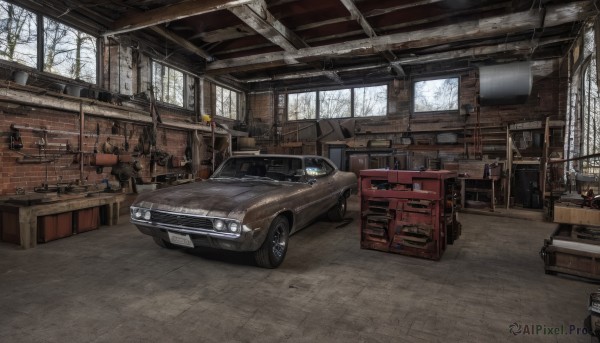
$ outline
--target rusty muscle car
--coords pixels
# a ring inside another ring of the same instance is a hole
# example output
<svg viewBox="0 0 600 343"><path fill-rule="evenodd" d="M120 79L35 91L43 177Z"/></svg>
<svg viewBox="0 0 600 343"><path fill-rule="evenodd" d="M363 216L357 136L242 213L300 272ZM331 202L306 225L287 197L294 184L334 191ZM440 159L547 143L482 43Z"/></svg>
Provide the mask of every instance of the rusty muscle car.
<svg viewBox="0 0 600 343"><path fill-rule="evenodd" d="M234 251L252 252L256 265L267 268L276 268L284 261L290 236L325 213L331 221L340 221L345 217L347 197L358 187L355 174L338 170L334 164L326 158L318 156L257 155L252 156L238 156L229 158L206 180L140 194L130 208L131 221L143 233L151 236L158 245L165 248L188 247L209 247Z"/></svg>

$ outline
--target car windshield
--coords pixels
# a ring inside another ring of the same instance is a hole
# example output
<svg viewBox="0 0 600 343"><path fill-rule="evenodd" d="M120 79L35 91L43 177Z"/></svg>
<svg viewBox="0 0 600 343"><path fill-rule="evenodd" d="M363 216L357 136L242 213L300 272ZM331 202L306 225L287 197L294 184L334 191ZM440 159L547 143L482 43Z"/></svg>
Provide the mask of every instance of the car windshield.
<svg viewBox="0 0 600 343"><path fill-rule="evenodd" d="M302 161L300 158L286 157L251 156L247 157L237 157L231 158L224 162L222 166L215 172L211 178L228 178L251 179L259 179L280 181L299 182L303 179L304 173L302 167Z"/></svg>

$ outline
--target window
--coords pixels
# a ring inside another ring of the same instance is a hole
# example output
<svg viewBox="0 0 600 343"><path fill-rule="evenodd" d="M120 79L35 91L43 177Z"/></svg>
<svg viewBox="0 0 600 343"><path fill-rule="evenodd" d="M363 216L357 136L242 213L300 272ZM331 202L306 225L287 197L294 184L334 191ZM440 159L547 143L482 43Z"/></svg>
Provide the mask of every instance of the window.
<svg viewBox="0 0 600 343"><path fill-rule="evenodd" d="M354 88L354 116L357 117L380 116L385 116L387 113L387 86L381 86Z"/></svg>
<svg viewBox="0 0 600 343"><path fill-rule="evenodd" d="M238 119L238 96L237 92L231 90L226 88L221 87L217 85L216 88L216 115L219 116L232 119Z"/></svg>
<svg viewBox="0 0 600 343"><path fill-rule="evenodd" d="M51 19L44 18L44 71L57 74L63 76L92 83L96 83L96 38Z"/></svg>
<svg viewBox="0 0 600 343"><path fill-rule="evenodd" d="M581 99L583 116L581 125L583 133L582 138L583 155L597 154L600 150L600 140L597 134L600 122L599 107L600 102L597 78L597 61L594 54L596 48L595 31L591 27L585 30L583 41L583 59L586 60L588 56L592 56L582 73L583 77L581 90L582 94ZM598 159L589 159L582 161L585 170L592 174L597 170L600 164Z"/></svg>
<svg viewBox="0 0 600 343"><path fill-rule="evenodd" d="M323 91L319 92L319 118L325 119L351 117L351 93L350 89L341 89L343 90Z"/></svg>
<svg viewBox="0 0 600 343"><path fill-rule="evenodd" d="M0 0L0 58L29 66L35 68L37 64L37 15L22 8Z"/></svg>
<svg viewBox="0 0 600 343"><path fill-rule="evenodd" d="M96 83L97 75L97 38L54 20L36 14L19 7L0 0L0 58L19 63L33 68L37 68L38 53L43 57L43 65L39 67L44 71L70 78L84 81L90 83ZM38 37L38 18L43 18L43 35ZM38 52L38 40L44 49Z"/></svg>
<svg viewBox="0 0 600 343"><path fill-rule="evenodd" d="M287 95L288 104L287 108L288 114L288 120L317 119L326 119L356 117L383 116L387 115L387 85L378 86L321 91L315 92L295 93L291 93ZM278 98L279 106L285 99ZM317 95L319 106L317 110L316 103ZM355 99L353 104L352 97Z"/></svg>
<svg viewBox="0 0 600 343"><path fill-rule="evenodd" d="M316 92L307 92L303 93L294 93L288 95L288 120L316 119Z"/></svg>
<svg viewBox="0 0 600 343"><path fill-rule="evenodd" d="M459 108L459 100L458 96L459 80L456 76L452 78L438 79L416 81L414 84L414 112L457 111Z"/></svg>
<svg viewBox="0 0 600 343"><path fill-rule="evenodd" d="M152 76L154 93L156 100L162 102L182 107L184 103L184 75L182 72L170 67L157 62L153 61L153 72Z"/></svg>

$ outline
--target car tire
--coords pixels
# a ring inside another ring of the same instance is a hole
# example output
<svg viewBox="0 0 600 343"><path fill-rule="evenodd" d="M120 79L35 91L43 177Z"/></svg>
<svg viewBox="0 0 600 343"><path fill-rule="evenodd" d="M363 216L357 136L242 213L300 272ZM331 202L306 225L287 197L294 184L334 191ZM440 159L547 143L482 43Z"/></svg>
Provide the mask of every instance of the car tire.
<svg viewBox="0 0 600 343"><path fill-rule="evenodd" d="M328 218L330 221L339 222L343 220L345 216L347 208L347 200L346 198L343 194L338 200L335 206L330 209L327 213Z"/></svg>
<svg viewBox="0 0 600 343"><path fill-rule="evenodd" d="M155 243L159 246L163 248L170 249L174 249L178 247L176 245L166 241L163 239L159 237L154 236L153 239Z"/></svg>
<svg viewBox="0 0 600 343"><path fill-rule="evenodd" d="M272 269L278 267L284 260L287 250L289 238L289 221L283 216L277 216L271 224L265 240L259 250L254 252L254 258L256 263L259 267Z"/></svg>

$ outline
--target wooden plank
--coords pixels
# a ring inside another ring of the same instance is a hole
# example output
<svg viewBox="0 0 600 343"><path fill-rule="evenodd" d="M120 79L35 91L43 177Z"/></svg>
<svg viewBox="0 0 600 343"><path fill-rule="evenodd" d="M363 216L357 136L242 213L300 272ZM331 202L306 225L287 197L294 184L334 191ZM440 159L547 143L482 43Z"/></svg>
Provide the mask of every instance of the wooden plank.
<svg viewBox="0 0 600 343"><path fill-rule="evenodd" d="M568 207L559 205L555 205L554 210L554 222L559 223L579 225L583 225L600 226L600 210L587 208L573 207Z"/></svg>
<svg viewBox="0 0 600 343"><path fill-rule="evenodd" d="M164 6L144 12L138 11L131 11L115 21L111 31L104 32L103 36L109 36L137 30L147 27L202 14L225 9L235 6L239 6L248 3L254 0L204 0L202 1L184 1L168 6Z"/></svg>
<svg viewBox="0 0 600 343"><path fill-rule="evenodd" d="M231 12L253 29L271 42L279 46L286 51L295 51L300 48L309 46L303 40L292 31L285 26L270 13L264 0L259 0L246 5L239 6L228 8Z"/></svg>
<svg viewBox="0 0 600 343"><path fill-rule="evenodd" d="M81 104L84 114L107 118L116 119L141 123L153 123L149 113L130 108L113 106L113 105L101 103L96 100L72 97L63 95L57 96L47 95L39 95L29 92L6 87L4 89L0 84L0 101L38 107L43 108L47 108L70 112L79 113ZM196 130L207 133L211 132L211 127L201 124L178 122L169 120L165 120L158 126L186 130ZM217 127L214 132L220 135L230 135L225 129Z"/></svg>
<svg viewBox="0 0 600 343"><path fill-rule="evenodd" d="M155 26L150 28L155 32L179 45L201 57L209 61L215 60L212 56L205 51L189 41L171 31L159 26Z"/></svg>

